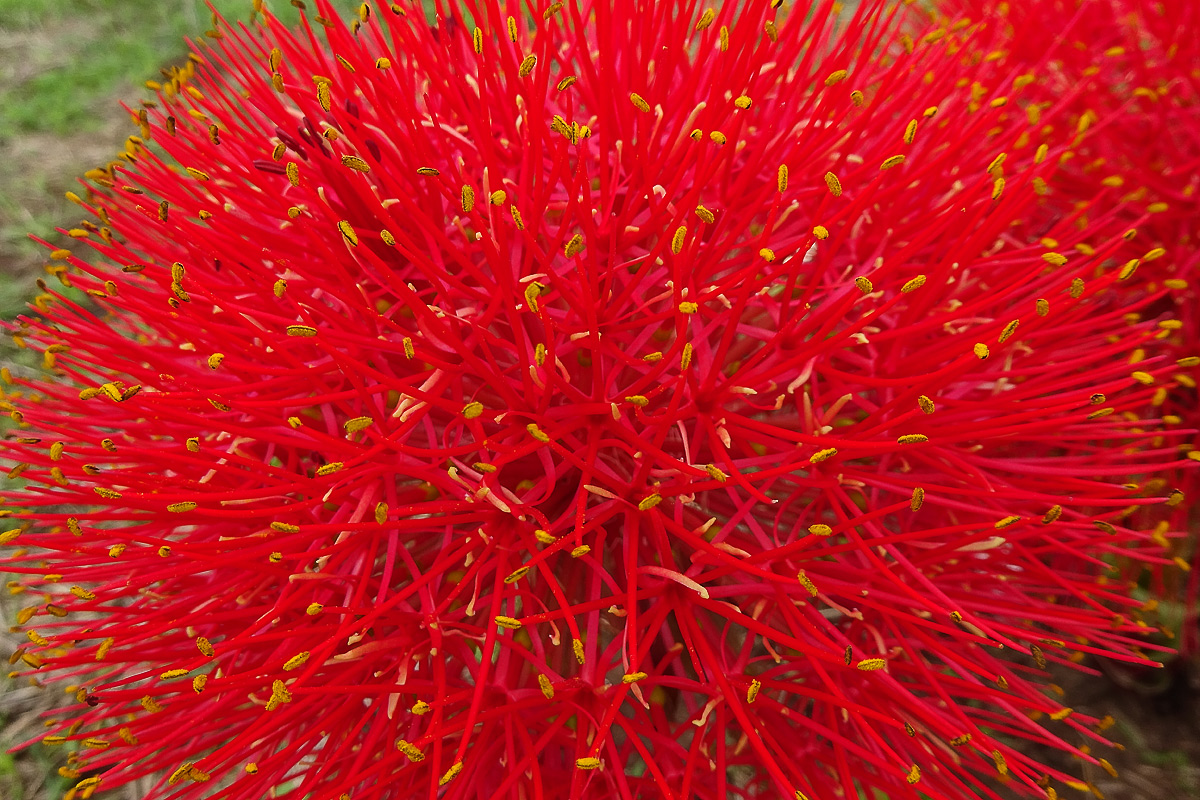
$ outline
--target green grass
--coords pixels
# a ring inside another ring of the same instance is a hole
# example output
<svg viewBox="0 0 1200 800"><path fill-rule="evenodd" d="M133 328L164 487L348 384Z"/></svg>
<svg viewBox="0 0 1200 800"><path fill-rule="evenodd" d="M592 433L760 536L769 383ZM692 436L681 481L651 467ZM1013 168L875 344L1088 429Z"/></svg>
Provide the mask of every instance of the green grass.
<svg viewBox="0 0 1200 800"><path fill-rule="evenodd" d="M0 122L0 139L32 131L65 135L97 129L96 103L128 92L149 78L154 78L163 64L179 58L184 52L184 36L201 34L209 25L209 15L201 0L168 3L151 0L123 0L116 2L93 0L0 0L0 19L7 35L21 32L35 38L43 31L65 30L52 47L35 50L33 61L24 66L28 77L0 90L0 107L6 108ZM224 15L246 17L250 8L249 0L219 0L214 4Z"/></svg>
<svg viewBox="0 0 1200 800"><path fill-rule="evenodd" d="M201 0L0 0L0 29L5 34L24 33L35 36L40 31L65 30L68 34L36 54L34 61L23 66L29 77L0 90L0 139L32 131L67 135L96 129L95 103L128 93L148 79L155 78L163 64L180 58L185 52L184 37L198 37L211 25L209 9ZM249 19L252 7L250 0L214 0L213 6L230 21ZM299 14L288 2L276 2L271 6L283 21L294 22ZM347 12L358 5L347 0L335 4Z"/></svg>
<svg viewBox="0 0 1200 800"><path fill-rule="evenodd" d="M143 82L159 78L162 67L182 63L188 51L185 38L199 38L211 26L210 11L202 0L0 0L0 151L16 152L22 142L27 145L19 161L11 158L0 164L0 316L9 320L21 310L34 289L30 275L44 257L41 248L27 239L29 232L58 242L54 228L75 223L78 211L63 200L64 191L75 188L75 177L116 154L133 128L126 125L118 103L152 98ZM252 13L252 0L213 0L214 7L231 22L248 20ZM299 12L286 0L267 3L285 23L296 23ZM348 13L359 5L353 0L335 0L338 9ZM309 2L310 14L315 13L315 3Z"/></svg>

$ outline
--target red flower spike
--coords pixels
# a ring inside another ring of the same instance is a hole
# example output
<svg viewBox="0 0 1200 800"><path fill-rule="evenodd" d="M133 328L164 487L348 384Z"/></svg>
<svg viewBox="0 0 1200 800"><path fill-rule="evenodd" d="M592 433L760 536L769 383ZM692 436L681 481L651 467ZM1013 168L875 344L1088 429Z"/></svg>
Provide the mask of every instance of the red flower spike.
<svg viewBox="0 0 1200 800"><path fill-rule="evenodd" d="M1103 725L1049 699L1036 681L1043 666L1091 653L1146 664L1136 601L1105 573L1121 559L1166 562L1136 512L1175 496L1123 486L1128 477L1188 464L1143 411L1173 373L1150 324L1106 305L1124 245L1105 206L1081 206L1046 223L1058 249L1021 235L1069 142L1034 146L1025 116L987 98L1011 74L986 57L999 33L955 24L907 37L898 10L867 2L846 20L833 2L788 18L761 3L715 10L621 0L523 11L492 2L442 8L431 27L417 8L367 9L349 29L321 2L322 32L230 26L164 88L122 161L96 173L84 204L105 226L81 230L100 257L55 254L58 276L95 297L95 309L52 291L12 332L45 352L58 380L17 379L27 396L10 400L22 429L5 447L18 464L5 568L28 576L12 590L34 596L23 658L42 680L71 680L81 695L48 735L90 742L71 769L103 771L80 782L76 797L156 773L158 798L678 798L831 797L879 791L891 798L996 796L996 778L1035 795L1069 777L1010 747L1014 735L1099 762L1072 741L1102 738Z"/></svg>

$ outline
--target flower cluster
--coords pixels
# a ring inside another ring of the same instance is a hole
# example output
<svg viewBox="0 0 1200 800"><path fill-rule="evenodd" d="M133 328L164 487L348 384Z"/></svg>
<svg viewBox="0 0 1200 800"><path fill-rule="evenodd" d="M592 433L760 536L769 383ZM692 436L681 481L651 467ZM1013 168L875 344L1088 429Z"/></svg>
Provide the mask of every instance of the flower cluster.
<svg viewBox="0 0 1200 800"><path fill-rule="evenodd" d="M136 116L140 132L77 200L96 219L71 232L93 252L53 251L50 272L90 298L47 288L11 334L43 354L51 379L7 374L14 430L3 566L29 602L18 618L30 641L18 654L36 680L67 682L77 696L41 741L69 745L78 798L156 773L155 798L669 798L998 797L997 781L1044 798L1079 780L1035 761L1015 741L1039 742L1111 769L1095 749L1107 722L1074 712L1038 682L1044 668L1097 655L1147 664L1139 604L1116 576L1125 563L1170 564L1164 533L1138 524L1144 506L1178 505L1184 495L1151 476L1188 465L1153 402L1200 361L1163 352L1154 311L1169 291L1152 285L1115 304L1132 271L1121 255L1142 241L1102 192L1051 214L1045 201L1078 147L1065 107L1029 117L1042 77L991 55L1006 39L1001 25L926 24L916 10L866 1L850 12L827 0L787 15L778 3L600 2L530 3L467 0L427 21L419 4L363 5L349 26L324 2L297 34L264 13L253 26L216 25L211 38Z"/></svg>

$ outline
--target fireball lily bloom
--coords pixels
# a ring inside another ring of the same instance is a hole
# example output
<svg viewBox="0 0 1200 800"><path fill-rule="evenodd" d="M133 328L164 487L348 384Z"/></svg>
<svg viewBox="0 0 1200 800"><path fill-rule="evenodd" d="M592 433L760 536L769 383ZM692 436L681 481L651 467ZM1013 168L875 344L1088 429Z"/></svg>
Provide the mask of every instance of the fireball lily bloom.
<svg viewBox="0 0 1200 800"><path fill-rule="evenodd" d="M1032 759L1013 740L1049 745L1101 767L1104 721L1075 713L1037 680L1049 663L1076 663L1089 653L1146 664L1138 602L1108 574L1125 560L1166 564L1165 532L1133 525L1138 509L1183 499L1152 475L1188 464L1145 410L1178 368L1157 351L1157 326L1106 302L1125 273L1110 262L1128 243L1104 205L1072 207L1029 237L1023 228L1072 149L1071 136L1032 126L1017 105L1031 82L988 57L999 31L957 24L923 29L900 8L867 1L851 14L830 0L789 15L767 3L697 5L630 0L522 5L468 0L427 24L419 5L365 6L349 27L324 2L298 35L267 16L254 27L222 25L144 112L123 160L96 172L81 205L98 220L76 230L93 254L54 251L51 271L95 303L47 289L12 335L43 353L54 379L14 375L11 493L4 569L21 573L29 675L76 686L76 699L42 741L75 744L68 768L78 797L157 774L153 798L836 798L998 797L997 780L1042 798L1079 779Z"/></svg>

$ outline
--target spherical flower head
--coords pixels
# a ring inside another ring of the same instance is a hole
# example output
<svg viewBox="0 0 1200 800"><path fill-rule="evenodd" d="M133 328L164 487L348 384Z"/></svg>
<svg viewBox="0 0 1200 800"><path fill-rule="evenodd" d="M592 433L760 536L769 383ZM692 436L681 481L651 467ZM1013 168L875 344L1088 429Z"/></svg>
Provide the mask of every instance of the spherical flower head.
<svg viewBox="0 0 1200 800"><path fill-rule="evenodd" d="M1155 387L1131 378L1130 354L1144 349L1138 370L1167 385L1172 366L1155 353L1155 327L1100 303L1120 275L1108 262L1124 242L1068 215L1045 229L1061 249L1011 233L1031 213L1067 142L1031 142L1026 117L1007 106L986 31L961 25L924 29L881 2L786 14L773 3L684 6L623 0L517 9L490 2L442 8L431 26L416 5L364 6L348 26L325 3L297 35L267 16L250 28L222 25L144 112L123 160L95 173L83 204L98 220L78 230L97 255L55 252L53 271L92 302L49 290L12 333L43 353L55 379L16 378L10 502L5 569L24 573L24 662L38 679L71 681L78 694L45 741L82 743L68 768L80 796L158 773L153 798L824 798L880 791L890 798L997 796L997 780L1037 796L1074 779L1023 754L1012 737L1055 746L1095 764L1105 722L1075 713L1038 686L1041 670L1092 653L1143 663L1137 602L1106 573L1122 561L1166 558L1131 513L1180 498L1163 486L1127 482L1183 463L1139 417Z"/></svg>

